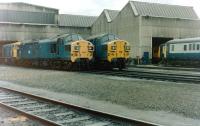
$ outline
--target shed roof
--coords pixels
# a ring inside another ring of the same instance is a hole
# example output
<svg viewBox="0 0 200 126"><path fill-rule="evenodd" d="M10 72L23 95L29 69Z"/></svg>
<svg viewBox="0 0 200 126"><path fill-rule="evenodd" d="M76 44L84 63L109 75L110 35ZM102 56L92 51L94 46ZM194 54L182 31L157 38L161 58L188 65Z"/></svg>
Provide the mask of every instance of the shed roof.
<svg viewBox="0 0 200 126"><path fill-rule="evenodd" d="M105 9L104 12L106 16L108 22L111 22L114 18L115 20L116 15L117 16L119 12L118 10L113 10Z"/></svg>
<svg viewBox="0 0 200 126"><path fill-rule="evenodd" d="M135 15L136 16L142 16L159 17L173 18L190 19L198 19L198 17L193 8L194 7L188 6L172 5L156 3L149 3L145 2L131 1L130 3L132 8Z"/></svg>
<svg viewBox="0 0 200 126"><path fill-rule="evenodd" d="M115 34L111 33L101 33L103 34L99 34L88 37L87 40L96 39L94 38L99 38L110 35L113 35L119 37Z"/></svg>
<svg viewBox="0 0 200 126"><path fill-rule="evenodd" d="M76 15L63 14L59 15L59 26L69 26L74 27L72 26L77 27L90 27L94 22L94 21L98 18L94 16L90 16Z"/></svg>

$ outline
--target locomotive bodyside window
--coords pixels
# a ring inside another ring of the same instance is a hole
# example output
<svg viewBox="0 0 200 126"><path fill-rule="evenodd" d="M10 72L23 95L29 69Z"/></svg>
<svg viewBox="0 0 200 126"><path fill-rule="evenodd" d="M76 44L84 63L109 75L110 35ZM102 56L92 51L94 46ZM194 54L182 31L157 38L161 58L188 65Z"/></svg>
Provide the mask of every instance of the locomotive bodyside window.
<svg viewBox="0 0 200 126"><path fill-rule="evenodd" d="M184 45L184 51L187 51L187 45Z"/></svg>
<svg viewBox="0 0 200 126"><path fill-rule="evenodd" d="M200 44L197 44L197 50L200 50Z"/></svg>
<svg viewBox="0 0 200 126"><path fill-rule="evenodd" d="M193 50L197 50L195 49L196 45L197 44L193 44Z"/></svg>
<svg viewBox="0 0 200 126"><path fill-rule="evenodd" d="M174 47L175 48L173 44L171 47L171 51L174 51Z"/></svg>

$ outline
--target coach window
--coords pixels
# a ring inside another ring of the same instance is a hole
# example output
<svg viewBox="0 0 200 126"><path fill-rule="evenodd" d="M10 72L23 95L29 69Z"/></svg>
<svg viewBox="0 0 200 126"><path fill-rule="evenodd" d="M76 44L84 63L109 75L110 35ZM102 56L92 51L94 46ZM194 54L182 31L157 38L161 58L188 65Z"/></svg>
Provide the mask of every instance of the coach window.
<svg viewBox="0 0 200 126"><path fill-rule="evenodd" d="M200 44L197 44L197 50L200 50Z"/></svg>
<svg viewBox="0 0 200 126"><path fill-rule="evenodd" d="M174 45L171 46L171 51L174 51Z"/></svg>
<svg viewBox="0 0 200 126"><path fill-rule="evenodd" d="M184 45L184 51L187 51L187 45Z"/></svg>
<svg viewBox="0 0 200 126"><path fill-rule="evenodd" d="M197 50L195 49L196 45L194 44L193 44L193 50Z"/></svg>
<svg viewBox="0 0 200 126"><path fill-rule="evenodd" d="M192 44L189 44L189 50L192 50Z"/></svg>

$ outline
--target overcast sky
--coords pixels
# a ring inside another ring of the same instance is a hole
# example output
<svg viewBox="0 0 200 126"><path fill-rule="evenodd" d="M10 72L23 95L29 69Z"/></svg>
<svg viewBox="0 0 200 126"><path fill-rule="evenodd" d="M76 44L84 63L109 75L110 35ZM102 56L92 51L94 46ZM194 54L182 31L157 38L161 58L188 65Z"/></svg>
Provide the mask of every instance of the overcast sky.
<svg viewBox="0 0 200 126"><path fill-rule="evenodd" d="M91 15L98 16L103 10L104 9L111 9L118 10L122 9L129 0L0 0L0 2L24 2L39 5L55 8L59 9L62 14L66 13L67 14L87 15ZM171 4L182 5L193 6L200 17L200 0L134 0L137 1L153 2L160 3Z"/></svg>

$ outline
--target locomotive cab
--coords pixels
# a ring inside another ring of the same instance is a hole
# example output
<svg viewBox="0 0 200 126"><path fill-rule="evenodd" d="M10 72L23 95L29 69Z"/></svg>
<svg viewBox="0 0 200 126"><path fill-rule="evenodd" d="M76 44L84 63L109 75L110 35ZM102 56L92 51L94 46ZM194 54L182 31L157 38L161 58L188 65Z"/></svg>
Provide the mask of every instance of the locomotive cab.
<svg viewBox="0 0 200 126"><path fill-rule="evenodd" d="M65 53L63 54L61 53L63 52L62 49L57 49L59 50L61 55L63 55L68 59L73 63L83 61L81 60L87 61L85 60L89 61L92 60L93 56L94 47L93 44L85 40L83 40L83 39L80 35L76 34L65 34L60 36L59 35L58 42L58 43L64 46L64 49ZM59 52L58 53L59 55Z"/></svg>
<svg viewBox="0 0 200 126"><path fill-rule="evenodd" d="M99 68L118 68L120 69L125 68L127 62L130 56L130 46L128 42L124 40L120 40L117 36L118 35L107 33L108 34L97 35L89 38L87 39L95 45L95 56L94 54L95 60L95 66L97 66Z"/></svg>
<svg viewBox="0 0 200 126"><path fill-rule="evenodd" d="M71 45L71 57L72 55L71 59L73 63L74 62L78 60L85 60L89 59L87 60L92 60L93 56L94 47L93 44L92 44L89 42L84 40L80 40L78 41L72 42Z"/></svg>
<svg viewBox="0 0 200 126"><path fill-rule="evenodd" d="M108 61L112 62L112 60L122 59L125 58L123 59L127 59L129 58L130 46L131 45L127 44L129 43L123 40L115 40L113 41L108 43L108 55L107 57Z"/></svg>

